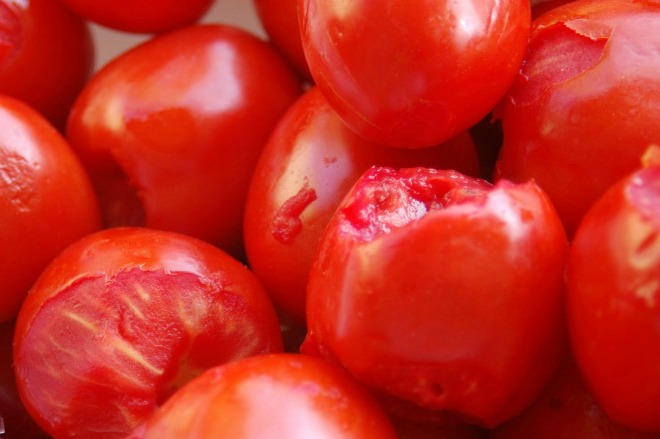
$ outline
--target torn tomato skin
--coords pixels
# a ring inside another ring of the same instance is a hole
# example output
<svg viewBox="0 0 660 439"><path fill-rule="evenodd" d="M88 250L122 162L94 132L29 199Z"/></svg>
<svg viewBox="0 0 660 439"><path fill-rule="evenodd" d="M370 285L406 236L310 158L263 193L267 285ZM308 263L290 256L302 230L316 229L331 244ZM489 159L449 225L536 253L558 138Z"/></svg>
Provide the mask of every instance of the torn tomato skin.
<svg viewBox="0 0 660 439"><path fill-rule="evenodd" d="M361 174L374 164L397 167L425 166L446 169L456 169L466 174L478 175L479 167L475 144L467 131L436 147L416 150L389 148L374 144L356 135L344 125L317 87L312 87L295 102L277 124L261 154L251 179L247 197L243 226L244 241L249 266L261 281L279 308L299 323L305 322L305 299L307 278L317 244L327 222L343 197ZM284 206L296 199L303 188L308 192L314 191L316 198L295 215L302 227L284 243L275 224Z"/></svg>
<svg viewBox="0 0 660 439"><path fill-rule="evenodd" d="M638 170L619 180L589 209L575 235L571 248L567 272L568 286L567 302L569 335L578 366L597 402L611 419L636 430L660 433L660 383L657 372L660 367L660 309L658 279L660 275L660 260L658 256L660 237L660 222L657 217L660 206L660 167L653 166Z"/></svg>
<svg viewBox="0 0 660 439"><path fill-rule="evenodd" d="M175 390L204 369L216 365L219 358L228 359L282 350L282 339L276 314L272 304L259 282L247 268L226 253L205 242L178 233L131 227L107 229L90 235L73 244L53 261L35 283L19 314L14 339L14 353L16 380L20 397L29 413L45 431L54 436L94 437L94 429L105 424L117 429L115 437L125 436ZM128 355L120 369L127 377L124 385L113 376L114 386L105 390L98 382L103 376L108 360L103 354L115 335L109 328L131 329L128 318L135 318L154 319L145 333L121 333L125 341L154 365L144 369L144 362L133 363ZM86 346L78 354L85 359L65 356L66 349L75 347L81 331L69 331L69 336L60 340L65 346L46 345L51 337L61 337L60 332L34 333L39 328L60 327L64 318L63 313L74 313L82 309L97 309L101 314L98 320L88 317L90 323L105 322L93 338L80 339L79 346ZM119 287L125 283L127 290L146 282L141 288L155 295L143 302L132 300L133 304L146 304L146 308L115 313L110 310L126 309L118 297L108 296ZM188 297L175 289L187 284L204 291L204 295L182 306L190 306L193 317L202 315L201 324L189 330L190 321L182 321L179 301ZM31 376L44 383L49 360L63 362L60 370L76 370L77 365L97 363L99 367L60 377L52 376L53 384L32 389ZM41 398L35 399L39 389L56 388L64 384L72 399L61 406ZM75 301L69 292L104 286L105 292L93 291L87 294L85 304L74 308ZM53 349L46 359L35 349ZM150 302L157 304L160 309L149 311ZM251 340L249 346L231 340ZM103 301L112 301L112 307L104 308ZM166 288L160 291L154 286L160 283ZM145 343L154 337L160 343ZM160 369L152 374L139 372ZM90 351L99 355L84 357ZM220 314L209 314L212 309Z"/></svg>
<svg viewBox="0 0 660 439"><path fill-rule="evenodd" d="M424 173L430 181L447 171L419 170L387 170L372 168L361 177L330 221L322 237L310 275L307 300L308 337L317 353L336 360L370 387L424 409L447 414L484 427L493 427L518 414L538 395L555 370L566 349L562 293L564 286L563 275L568 249L566 234L547 196L532 182L517 184L504 181L453 204L430 210L424 215L365 237L360 231L376 227L383 213L377 211L358 228L344 213L345 209L359 199L355 196L381 174L403 181ZM400 203L388 208L406 211L408 201L400 196ZM364 202L361 210L371 210Z"/></svg>
<svg viewBox="0 0 660 439"><path fill-rule="evenodd" d="M657 54L660 37L655 30L660 26L657 3L606 0L570 2L545 13L533 22L528 50L521 71L502 103L502 121L504 140L494 177L522 182L533 178L549 195L561 216L569 236L573 234L586 210L609 186L636 168L642 153L649 145L660 141L659 111L660 83L657 73L660 68L660 58ZM542 49L548 55L557 55L562 62L553 63L540 56ZM574 75L567 77L564 72L572 70ZM577 70L574 64L582 64Z"/></svg>

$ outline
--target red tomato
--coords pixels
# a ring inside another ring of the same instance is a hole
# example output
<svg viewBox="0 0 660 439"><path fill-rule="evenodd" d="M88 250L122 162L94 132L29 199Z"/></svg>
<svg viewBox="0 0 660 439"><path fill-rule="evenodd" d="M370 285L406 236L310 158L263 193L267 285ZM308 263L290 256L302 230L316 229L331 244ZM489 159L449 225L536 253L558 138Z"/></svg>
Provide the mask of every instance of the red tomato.
<svg viewBox="0 0 660 439"><path fill-rule="evenodd" d="M92 72L94 59L94 50L90 31L86 23L66 9L56 0L0 0L0 93L15 97L28 103L40 112L59 128L63 129L71 105Z"/></svg>
<svg viewBox="0 0 660 439"><path fill-rule="evenodd" d="M224 252L202 241L177 233L138 228L114 228L95 233L75 243L58 256L39 278L24 303L17 321L14 352L19 393L28 410L43 429L55 437L106 438L124 437L150 416L156 407L188 380L213 366L257 354L282 351L282 341L275 312L265 292L252 273Z"/></svg>
<svg viewBox="0 0 660 439"><path fill-rule="evenodd" d="M362 173L374 164L397 167L423 166L455 169L474 175L478 174L478 161L475 147L469 135L465 132L445 144L432 148L409 150L381 147L359 137L347 128L331 108L317 87L311 89L294 104L278 124L261 156L252 178L245 211L244 228L246 251L250 265L280 308L299 322L305 322L305 300L307 279L319 238L330 217L345 194Z"/></svg>
<svg viewBox="0 0 660 439"><path fill-rule="evenodd" d="M657 3L646 1L612 0L573 1L545 14L535 21L525 62L503 105L502 116L504 143L498 169L498 176L517 181L526 181L532 177L548 193L560 214L568 233L571 237L585 212L611 184L637 168L640 156L649 144L660 143L660 50L660 15Z"/></svg>
<svg viewBox="0 0 660 439"><path fill-rule="evenodd" d="M210 242L239 257L242 252L242 219L248 183L259 155L277 121L301 92L301 84L297 76L271 46L245 31L225 25L200 25L161 35L127 52L108 64L91 79L76 102L68 124L67 136L89 171L99 195L106 225L136 225L185 233Z"/></svg>
<svg viewBox="0 0 660 439"><path fill-rule="evenodd" d="M19 398L14 376L12 346L14 327L14 322L0 324L0 437L8 439L47 439L48 437L36 424L26 411Z"/></svg>
<svg viewBox="0 0 660 439"><path fill-rule="evenodd" d="M427 409L457 414L466 420L489 428L521 412L537 395L554 372L563 352L563 275L568 243L562 226L546 195L532 182L517 185L503 181L496 186L455 172L419 168L398 170L376 167L365 173L342 202L324 232L309 279L307 302L308 337L324 356L336 359L358 378L375 389Z"/></svg>
<svg viewBox="0 0 660 439"><path fill-rule="evenodd" d="M631 428L660 432L660 309L658 301L660 291L660 167L650 167L635 172L612 186L592 207L585 216L575 235L571 250L568 268L568 301L569 331L577 362L596 400L610 417Z"/></svg>
<svg viewBox="0 0 660 439"><path fill-rule="evenodd" d="M303 50L298 20L297 7L298 0L252 0L261 23L271 40L294 65L301 74L307 79L311 80L311 74Z"/></svg>
<svg viewBox="0 0 660 439"><path fill-rule="evenodd" d="M58 0L79 15L86 19L116 30L139 33L159 33L195 23L206 13L213 4L215 0L119 0L109 1L87 0Z"/></svg>
<svg viewBox="0 0 660 439"><path fill-rule="evenodd" d="M308 438L320 439L353 438L393 439L397 437L389 420L378 404L360 384L342 370L318 358L297 354L273 354L253 357L211 369L178 391L131 439L172 438L231 439Z"/></svg>
<svg viewBox="0 0 660 439"><path fill-rule="evenodd" d="M379 144L404 147L419 147L436 145L467 129L486 115L503 96L517 73L525 51L530 23L530 0L478 1L425 0L412 2L408 0L361 1L327 0L299 0L299 17L304 51L313 77L339 115L357 133Z"/></svg>
<svg viewBox="0 0 660 439"><path fill-rule="evenodd" d="M72 242L100 228L100 218L97 200L87 174L70 147L59 132L34 110L22 102L6 96L0 96L0 262L0 278L2 282L0 297L0 323L15 317L26 294L41 271L61 250Z"/></svg>
<svg viewBox="0 0 660 439"><path fill-rule="evenodd" d="M630 430L615 423L605 415L599 406L595 403L591 394L586 387L572 359L568 359L538 399L519 416L490 432L489 439L603 439L607 438L626 439L658 439L657 435Z"/></svg>

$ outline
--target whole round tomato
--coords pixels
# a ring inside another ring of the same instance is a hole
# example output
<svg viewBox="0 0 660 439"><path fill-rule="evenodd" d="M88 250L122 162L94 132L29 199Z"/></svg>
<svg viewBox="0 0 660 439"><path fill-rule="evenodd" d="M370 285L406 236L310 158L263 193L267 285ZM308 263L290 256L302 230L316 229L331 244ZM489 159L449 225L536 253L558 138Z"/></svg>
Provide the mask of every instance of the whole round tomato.
<svg viewBox="0 0 660 439"><path fill-rule="evenodd" d="M305 295L308 275L319 239L330 217L346 193L364 171L374 165L398 167L424 166L458 170L473 175L478 174L478 161L475 147L468 133L464 132L444 144L431 148L412 150L381 147L362 138L350 131L332 109L318 88L314 86L294 104L277 125L256 166L248 193L244 221L244 236L247 256L250 266L280 308L299 322L305 322Z"/></svg>
<svg viewBox="0 0 660 439"><path fill-rule="evenodd" d="M177 439L188 437L203 439L267 439L271 438L358 439L393 439L397 437L389 420L376 401L360 384L342 370L320 359L299 354L273 354L252 357L210 369L183 387L143 426L132 435L129 439Z"/></svg>
<svg viewBox="0 0 660 439"><path fill-rule="evenodd" d="M137 33L158 33L171 30L195 23L206 13L213 4L215 0L115 0L110 2L94 0L58 0L77 14L86 19L116 30Z"/></svg>
<svg viewBox="0 0 660 439"><path fill-rule="evenodd" d="M552 199L565 225L568 235L572 236L585 212L611 184L637 168L641 154L651 144L660 142L660 52L657 48L660 44L660 9L657 2L618 0L589 0L569 2L541 16L534 22L527 55L523 67L503 103L502 118L504 140L497 172L498 176L516 181L526 181L533 177Z"/></svg>
<svg viewBox="0 0 660 439"><path fill-rule="evenodd" d="M269 44L238 28L219 24L194 26L157 36L121 55L95 74L76 101L68 123L67 136L89 171L100 199L106 226L143 226L180 232L211 242L238 257L242 255L242 219L248 184L258 157L278 119L302 92L298 76Z"/></svg>
<svg viewBox="0 0 660 439"><path fill-rule="evenodd" d="M0 262L0 277L2 284L0 291L0 323L13 319L32 284L51 259L72 242L100 228L101 224L98 204L89 178L75 154L60 133L38 113L26 104L13 98L0 95Z"/></svg>
<svg viewBox="0 0 660 439"><path fill-rule="evenodd" d="M0 93L18 98L33 106L58 128L63 130L70 107L92 72L95 52L90 31L87 23L64 7L56 0L0 0Z"/></svg>
<svg viewBox="0 0 660 439"><path fill-rule="evenodd" d="M569 331L576 360L589 388L598 403L611 418L631 428L660 432L660 311L658 304L660 292L660 166L651 166L635 172L617 182L590 208L576 232L571 249L568 267L568 307Z"/></svg>
<svg viewBox="0 0 660 439"><path fill-rule="evenodd" d="M563 277L568 248L566 235L548 197L532 182L517 184L503 181L495 185L451 171L416 168L400 169L373 167L362 176L341 203L324 232L309 277L307 304L308 341L323 357L335 359L370 387L424 409L453 414L484 427L493 427L520 413L540 392L555 371L564 351Z"/></svg>
<svg viewBox="0 0 660 439"><path fill-rule="evenodd" d="M298 0L252 0L256 9L259 19L266 32L272 41L305 78L311 80L311 74L303 50L298 20L297 8Z"/></svg>
<svg viewBox="0 0 660 439"><path fill-rule="evenodd" d="M216 247L186 235L143 228L111 228L87 236L64 250L41 275L25 301L18 317L14 342L14 357L19 394L28 411L45 431L55 437L102 438L123 438L144 421L179 387L208 368L252 355L282 351L282 340L273 306L259 282L243 265Z"/></svg>
<svg viewBox="0 0 660 439"><path fill-rule="evenodd" d="M408 0L357 1L333 0L299 0L298 10L303 47L312 76L341 118L358 134L376 143L401 147L422 147L436 145L469 128L486 115L504 95L519 69L526 47L530 23L530 0L462 0L425 0L412 2Z"/></svg>

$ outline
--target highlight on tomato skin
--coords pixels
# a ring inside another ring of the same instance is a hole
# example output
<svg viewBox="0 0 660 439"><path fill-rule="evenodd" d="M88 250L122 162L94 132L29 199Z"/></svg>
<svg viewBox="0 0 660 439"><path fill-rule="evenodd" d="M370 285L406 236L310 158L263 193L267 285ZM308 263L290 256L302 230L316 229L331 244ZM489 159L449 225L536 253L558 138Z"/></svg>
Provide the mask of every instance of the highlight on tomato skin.
<svg viewBox="0 0 660 439"><path fill-rule="evenodd" d="M15 318L24 299L33 283L52 258L74 241L101 228L101 221L98 203L89 176L70 146L59 132L40 114L24 102L8 96L0 96L0 276L1 280L0 297L0 322L6 322Z"/></svg>
<svg viewBox="0 0 660 439"><path fill-rule="evenodd" d="M536 398L555 371L566 349L563 301L565 267L569 243L557 214L544 192L532 182L517 184L503 181L495 185L450 171L421 168L399 169L373 167L362 176L341 203L322 236L309 279L307 302L308 337L312 349L326 358L332 358L371 388L426 412L446 413L489 429L517 415Z"/></svg>
<svg viewBox="0 0 660 439"><path fill-rule="evenodd" d="M272 46L247 31L226 24L209 24L192 26L156 36L119 56L95 74L80 94L69 117L67 137L90 173L100 200L105 226L144 226L187 234L209 242L243 259L242 223L247 187L258 157L277 121L303 91L299 77Z"/></svg>
<svg viewBox="0 0 660 439"><path fill-rule="evenodd" d="M612 184L637 168L640 156L649 145L660 143L660 75L660 54L657 49L660 44L660 16L656 2L617 0L570 1L547 12L534 21L527 53L522 69L503 101L502 120L504 140L495 177L524 182L532 177L548 194L559 212L568 234L572 236L586 211Z"/></svg>
<svg viewBox="0 0 660 439"><path fill-rule="evenodd" d="M186 235L143 228L112 228L92 234L71 245L54 260L38 279L24 303L17 320L14 342L15 372L19 394L28 411L42 428L53 437L124 438L147 418L181 386L210 367L254 355L282 351L282 340L274 308L260 283L246 267L216 247Z"/></svg>
<svg viewBox="0 0 660 439"><path fill-rule="evenodd" d="M357 439L396 439L397 435L387 415L362 385L341 369L319 358L298 354L271 354L255 356L210 369L184 386L152 417L132 434L128 439L161 439L191 437L202 439L251 439L274 438Z"/></svg>
<svg viewBox="0 0 660 439"><path fill-rule="evenodd" d="M264 285L278 307L299 323L305 323L305 302L307 279L318 241L330 217L345 194L362 173L375 164L396 167L424 166L456 170L475 176L479 171L476 147L467 131L436 147L412 150L384 147L365 140L348 129L330 106L318 87L312 87L291 106L277 124L261 154L252 176L247 197L243 226L243 231L247 257L250 267Z"/></svg>
<svg viewBox="0 0 660 439"><path fill-rule="evenodd" d="M642 167L616 182L589 209L577 230L572 244L567 272L568 286L567 306L570 339L577 364L593 397L610 418L632 429L660 433L660 379L658 372L660 365L660 311L658 304L660 265L660 166Z"/></svg>
<svg viewBox="0 0 660 439"><path fill-rule="evenodd" d="M33 0L19 1L1 0L0 5L0 93L14 97L27 103L38 111L60 130L64 131L67 116L76 97L92 73L95 56L95 49L88 23L62 6L58 0Z"/></svg>

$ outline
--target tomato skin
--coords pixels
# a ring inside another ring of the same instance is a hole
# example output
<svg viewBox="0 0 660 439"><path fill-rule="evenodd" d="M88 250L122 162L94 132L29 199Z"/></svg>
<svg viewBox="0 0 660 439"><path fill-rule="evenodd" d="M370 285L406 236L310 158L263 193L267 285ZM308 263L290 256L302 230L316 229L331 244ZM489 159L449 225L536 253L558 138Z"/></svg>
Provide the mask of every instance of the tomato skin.
<svg viewBox="0 0 660 439"><path fill-rule="evenodd" d="M519 68L525 51L530 23L530 0L472 1L425 0L412 3L407 0L388 0L379 2L330 0L300 0L298 8L303 47L313 78L343 120L358 134L376 143L392 146L413 148L436 145L469 128L486 115L504 95Z"/></svg>
<svg viewBox="0 0 660 439"><path fill-rule="evenodd" d="M658 219L660 200L658 189L660 182L660 167L649 167L635 172L616 183L595 203L585 216L575 235L570 254L568 269L568 305L569 331L576 360L595 399L611 418L633 429L660 432L660 379L657 372L660 367L660 310L657 305L658 289L657 280L660 273L660 256L659 250L660 223Z"/></svg>
<svg viewBox="0 0 660 439"><path fill-rule="evenodd" d="M200 20L213 4L215 0L161 0L157 1L149 0L118 0L111 2L101 2L94 0L58 0L83 18L116 30L137 33L159 33L190 25Z"/></svg>
<svg viewBox="0 0 660 439"><path fill-rule="evenodd" d="M131 439L170 438L195 437L200 439L211 438L247 439L252 438L356 438L393 439L397 437L389 420L378 404L357 381L340 369L320 359L299 354L272 354L258 356L211 369L177 392Z"/></svg>
<svg viewBox="0 0 660 439"><path fill-rule="evenodd" d="M5 96L0 96L0 250L2 289L0 296L0 322L8 321L15 317L25 296L35 280L51 259L72 242L101 227L99 208L90 180L79 160L60 133L33 109L21 101Z"/></svg>
<svg viewBox="0 0 660 439"><path fill-rule="evenodd" d="M68 113L73 102L92 72L95 52L89 27L86 22L66 9L56 0L34 0L20 1L2 0L0 4L0 93L22 100L34 107L59 129L63 130Z"/></svg>
<svg viewBox="0 0 660 439"><path fill-rule="evenodd" d="M365 140L349 130L332 109L318 88L313 86L288 111L278 124L263 151L253 174L247 200L244 221L244 234L247 255L251 268L260 279L278 306L300 323L305 322L305 298L308 275L319 239L329 219L343 197L363 172L373 165L400 167L425 166L458 170L475 176L479 171L476 149L468 133L462 133L444 144L432 148L409 150L382 147Z"/></svg>
<svg viewBox="0 0 660 439"><path fill-rule="evenodd" d="M443 170L374 168L366 172L343 201L324 232L310 276L307 296L309 337L316 342L322 355L333 357L369 386L427 409L450 412L485 427L493 427L521 412L538 394L555 369L564 350L563 277L568 241L549 200L533 182L517 185L505 181L491 188L488 183Z"/></svg>
<svg viewBox="0 0 660 439"><path fill-rule="evenodd" d="M660 43L658 6L653 2L632 2L624 0L593 0L567 3L545 14L534 22L527 56L522 69L504 101L502 116L504 139L497 175L515 181L526 181L533 177L552 199L566 227L571 237L585 212L611 184L637 168L641 154L651 144L660 143L660 80L657 73L660 68L660 57L656 49Z"/></svg>
<svg viewBox="0 0 660 439"><path fill-rule="evenodd" d="M287 59L291 61L302 76L307 80L312 80L303 49L298 21L297 4L298 0L252 0L261 23L269 37L273 42L281 51Z"/></svg>
<svg viewBox="0 0 660 439"><path fill-rule="evenodd" d="M39 278L24 303L17 320L14 347L17 384L20 396L27 409L43 429L55 437L124 437L150 416L157 407L182 385L205 369L251 355L282 351L282 342L276 315L271 302L253 274L229 255L205 242L177 233L140 228L114 228L100 231L74 243L58 256Z"/></svg>
<svg viewBox="0 0 660 439"><path fill-rule="evenodd" d="M282 114L301 92L301 85L297 76L271 46L247 32L225 25L200 25L161 35L125 53L107 65L92 78L78 98L69 120L67 136L89 171L99 195L106 225L135 225L180 232L211 242L238 257L242 255L242 217L249 180L259 155L270 133Z"/></svg>

